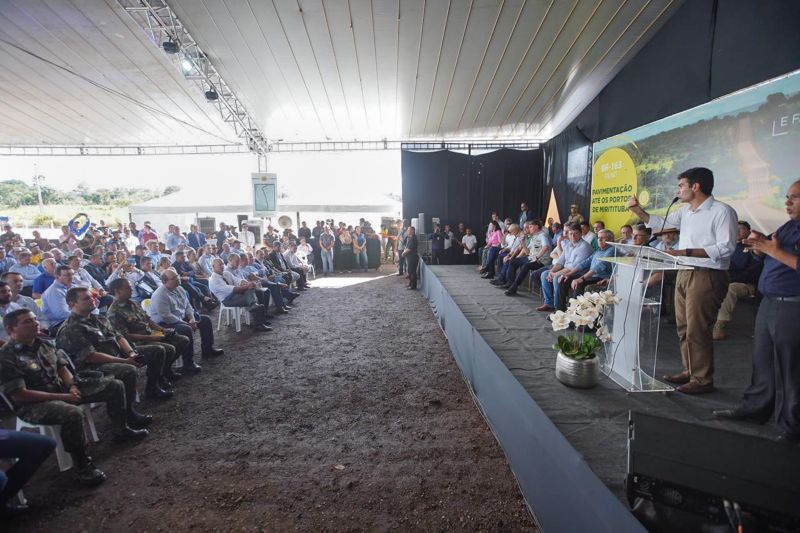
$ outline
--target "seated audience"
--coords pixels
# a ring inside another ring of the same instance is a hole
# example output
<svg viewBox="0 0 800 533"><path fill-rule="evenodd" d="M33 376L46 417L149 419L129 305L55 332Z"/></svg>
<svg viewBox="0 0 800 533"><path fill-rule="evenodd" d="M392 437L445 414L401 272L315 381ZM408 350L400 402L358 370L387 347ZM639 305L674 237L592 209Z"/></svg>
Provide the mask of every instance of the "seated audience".
<svg viewBox="0 0 800 533"><path fill-rule="evenodd" d="M14 258L9 256L6 251L5 247L0 246L0 274L8 271L16 262Z"/></svg>
<svg viewBox="0 0 800 533"><path fill-rule="evenodd" d="M30 251L31 255L30 262L32 266L38 266L41 262L43 258L42 251L38 244L32 243L30 247Z"/></svg>
<svg viewBox="0 0 800 533"><path fill-rule="evenodd" d="M605 229L600 229L598 233L598 248L592 255L589 261L588 270L572 280L571 285L572 290L571 295L576 296L585 292L599 292L607 289L613 270L613 263L601 259L615 256L615 251L613 247L609 245L615 239L612 231Z"/></svg>
<svg viewBox="0 0 800 533"><path fill-rule="evenodd" d="M506 295L511 296L515 295L519 286L528 276L529 272L548 267L552 261L549 255L550 251L550 241L546 233L542 228L541 222L539 219L530 221L528 225L528 234L525 239L524 248L526 254L516 275L505 293Z"/></svg>
<svg viewBox="0 0 800 533"><path fill-rule="evenodd" d="M622 244L633 244L633 239L632 237L633 233L633 229L631 225L627 224L620 227L620 237L618 242Z"/></svg>
<svg viewBox="0 0 800 533"><path fill-rule="evenodd" d="M180 285L180 278L174 270L169 269L160 275L162 284L151 296L151 305L148 313L153 321L163 327L176 330L176 332L189 338L190 342L186 351L183 355L183 373L197 373L202 369L194 360L194 332L199 331L201 343L201 352L204 357L222 355L224 351L213 347L214 339L213 328L210 318L206 315L200 315L196 318L194 309L192 308L188 294Z"/></svg>
<svg viewBox="0 0 800 533"><path fill-rule="evenodd" d="M14 462L5 472L0 469L0 519L12 518L28 511L28 504L15 501L18 493L56 447L57 443L51 437L24 431L13 431L5 429L0 429L0 459Z"/></svg>
<svg viewBox="0 0 800 533"><path fill-rule="evenodd" d="M595 249L597 248L597 237L595 233L591 231L591 225L585 221L581 222L580 226L582 238L584 240L588 243Z"/></svg>
<svg viewBox="0 0 800 533"><path fill-rule="evenodd" d="M181 234L179 226L175 225L170 225L170 232L166 235L165 240L165 246L168 251L173 252L177 249L179 244L187 244L187 239Z"/></svg>
<svg viewBox="0 0 800 533"><path fill-rule="evenodd" d="M61 227L62 234L58 237L59 247L63 250L71 253L78 248L77 238L75 234L71 231L69 227L65 225Z"/></svg>
<svg viewBox="0 0 800 533"><path fill-rule="evenodd" d="M753 298L756 293L756 287L763 265L762 257L753 253L746 247L745 242L751 232L750 224L745 221L739 221L737 227L737 236L736 247L732 256L729 269L730 282L724 299L718 312L713 331L713 340L723 340L727 337L726 328L732 317L738 300L742 298Z"/></svg>
<svg viewBox="0 0 800 533"><path fill-rule="evenodd" d="M105 266L103 262L103 258L101 254L95 253L91 255L91 256L88 264L84 267L86 271L96 282L100 284L103 289L107 289L106 282L108 277Z"/></svg>
<svg viewBox="0 0 800 533"><path fill-rule="evenodd" d="M55 259L47 258L42 261L41 266L42 272L34 281L32 287L32 292L31 296L36 299L41 298L43 294L52 284L55 280L56 271L58 264Z"/></svg>
<svg viewBox="0 0 800 533"><path fill-rule="evenodd" d="M31 252L27 250L23 250L16 255L17 263L8 270L11 272L17 272L23 276L23 294L31 297L33 282L40 274L39 270L31 262Z"/></svg>
<svg viewBox="0 0 800 533"><path fill-rule="evenodd" d="M80 259L76 256L70 256L66 264L71 267L73 271L73 285L87 288L92 290L93 296L99 297L99 307L107 307L112 303L113 297L106 292L105 288L90 275L86 269L80 266Z"/></svg>
<svg viewBox="0 0 800 533"><path fill-rule="evenodd" d="M149 419L135 412L131 406L134 398L126 398L124 386L119 380L99 374L85 373L79 381L75 380L66 357L56 350L52 342L38 338L39 325L34 314L25 308L7 314L3 319L4 326L13 341L0 348L0 380L13 404L16 415L30 424L60 425L60 437L65 451L71 455L74 465L74 475L80 483L91 486L101 484L107 476L96 467L87 453L83 411L77 405L105 402L111 421L114 441L133 441L142 439L148 434L147 430L134 428L143 427ZM30 364L40 361L44 364Z"/></svg>
<svg viewBox="0 0 800 533"><path fill-rule="evenodd" d="M187 337L178 334L173 330L159 326L147 314L140 305L131 299L134 290L126 279L117 279L112 282L110 287L114 295L114 301L108 310L107 319L116 334L124 339L135 353L141 355L137 362L143 362L147 367L145 395L148 399L163 400L173 398L173 389L172 382L177 376L172 370L172 366L179 354L184 351L189 341ZM116 346L111 345L111 349L117 355L121 355L122 344L118 342ZM162 335L154 335L154 331L160 332Z"/></svg>
<svg viewBox="0 0 800 533"><path fill-rule="evenodd" d="M675 249L677 247L679 240L679 229L670 226L665 228L653 237L657 237L657 241L653 248L662 251L667 251Z"/></svg>
<svg viewBox="0 0 800 533"><path fill-rule="evenodd" d="M72 287L67 291L66 302L70 310L69 318L59 327L56 337L56 346L71 355L76 370L80 373L87 370L99 372L122 382L125 389L127 420L141 426L149 424L152 420L151 416L138 414L133 408L133 403L136 396L136 383L138 376L137 368L145 363L122 336L110 327L105 318L96 314L96 301L86 287ZM139 439L147 435L147 431L138 434Z"/></svg>
<svg viewBox="0 0 800 533"><path fill-rule="evenodd" d="M650 246L651 237L652 233L652 229L644 224L637 224L634 229L632 239L633 240L632 244L636 246Z"/></svg>
<svg viewBox="0 0 800 533"><path fill-rule="evenodd" d="M481 270L484 279L493 279L495 275L496 261L502 247L504 235L501 229L500 231L499 223L493 218L489 223L486 240L486 246L484 250L488 249L487 256ZM496 217L496 212L493 216Z"/></svg>
<svg viewBox="0 0 800 533"><path fill-rule="evenodd" d="M226 272L226 269L221 259L217 258L212 261L213 274L209 280L210 289L218 300L227 307L246 307L251 316L251 325L254 330L264 332L273 331L267 319L267 313L266 306L259 301L260 284L254 281L234 277L230 271Z"/></svg>
<svg viewBox="0 0 800 533"><path fill-rule="evenodd" d="M62 323L68 319L71 313L70 309L66 301L66 296L68 291L73 285L73 271L71 267L62 265L56 269L56 279L42 295L42 311L49 324L49 329L51 336L54 336Z"/></svg>
<svg viewBox="0 0 800 533"><path fill-rule="evenodd" d="M499 256L501 269L498 275L495 279L490 281L491 285L502 286L507 283L507 277L510 266L510 261L522 253L523 236L523 229L516 224L510 223L508 227L504 248L500 250Z"/></svg>
<svg viewBox="0 0 800 533"><path fill-rule="evenodd" d="M582 239L580 226L574 225L568 226L567 233L568 241L561 243L563 254L556 259L549 270L542 273L540 277L543 297L543 304L536 309L539 311L554 311L557 307L562 310L565 306L566 296L571 279L582 274L579 268L592 254L593 250L590 244Z"/></svg>
<svg viewBox="0 0 800 533"><path fill-rule="evenodd" d="M301 261L297 254L297 245L292 241L283 255L289 268L294 272L295 272L300 276L297 285L298 289L303 289L310 288L306 277L310 268Z"/></svg>
<svg viewBox="0 0 800 533"><path fill-rule="evenodd" d="M26 296L21 294L21 290L23 286L23 278L19 273L7 272L0 276L0 280L7 283L11 293L11 297L10 301L20 307L32 310L45 330L49 324L44 317L40 308L32 297ZM0 336L3 334L0 331Z"/></svg>
<svg viewBox="0 0 800 533"><path fill-rule="evenodd" d="M42 252L50 249L51 247L50 242L46 239L41 237L41 233L37 230L33 230L32 233L33 238L33 242L37 245Z"/></svg>
<svg viewBox="0 0 800 533"><path fill-rule="evenodd" d="M186 289L190 296L195 309L205 309L210 310L217 306L217 302L213 297L208 285L208 279L198 273L186 259L184 251L177 251L175 254L175 260L171 266L178 273L181 278L181 286Z"/></svg>

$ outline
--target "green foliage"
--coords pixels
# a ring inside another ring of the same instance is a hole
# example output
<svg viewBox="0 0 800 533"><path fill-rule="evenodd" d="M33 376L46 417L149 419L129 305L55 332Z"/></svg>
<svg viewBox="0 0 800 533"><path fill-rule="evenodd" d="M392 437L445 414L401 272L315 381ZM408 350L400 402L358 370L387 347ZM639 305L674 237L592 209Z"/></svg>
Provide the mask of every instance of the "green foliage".
<svg viewBox="0 0 800 533"><path fill-rule="evenodd" d="M45 214L43 213L32 216L31 223L36 226L47 226L52 222L53 226L59 226L64 224L65 222L58 219L51 214Z"/></svg>
<svg viewBox="0 0 800 533"><path fill-rule="evenodd" d="M176 185L169 185L164 189L163 194L164 196L177 192L179 192L182 188Z"/></svg>
<svg viewBox="0 0 800 533"><path fill-rule="evenodd" d="M553 346L554 349L562 352L565 356L579 361L591 359L596 357L596 353L602 345L601 341L594 335L578 335L574 336L559 336L556 343Z"/></svg>
<svg viewBox="0 0 800 533"><path fill-rule="evenodd" d="M180 189L176 186L169 186L162 192L155 189L114 187L91 190L86 183L82 182L73 191L63 192L46 186L42 187L42 197L44 204L49 205L69 204L120 207L149 200ZM7 180L0 182L0 205L13 208L38 205L38 195L35 187L21 180Z"/></svg>

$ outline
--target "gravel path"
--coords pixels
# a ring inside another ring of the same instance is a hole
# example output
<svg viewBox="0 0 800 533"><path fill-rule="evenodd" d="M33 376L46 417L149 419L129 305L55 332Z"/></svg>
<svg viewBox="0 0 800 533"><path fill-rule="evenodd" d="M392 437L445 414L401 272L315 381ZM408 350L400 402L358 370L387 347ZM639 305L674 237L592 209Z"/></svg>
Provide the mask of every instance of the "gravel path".
<svg viewBox="0 0 800 533"><path fill-rule="evenodd" d="M72 482L69 473L60 474L51 458L25 491L33 503L33 513L13 524L18 531L132 530L263 531L454 530L515 531L535 529L505 458L472 400L427 302L384 266L380 272L318 279L289 315L275 319L276 332L263 334L221 332L216 343L227 351L224 356L203 362L203 374L179 381L175 400L158 404L145 403L141 410L157 416L150 438L137 445L113 445L105 438L90 451L110 479L101 487L87 490ZM102 440L107 423L102 408L96 411Z"/></svg>

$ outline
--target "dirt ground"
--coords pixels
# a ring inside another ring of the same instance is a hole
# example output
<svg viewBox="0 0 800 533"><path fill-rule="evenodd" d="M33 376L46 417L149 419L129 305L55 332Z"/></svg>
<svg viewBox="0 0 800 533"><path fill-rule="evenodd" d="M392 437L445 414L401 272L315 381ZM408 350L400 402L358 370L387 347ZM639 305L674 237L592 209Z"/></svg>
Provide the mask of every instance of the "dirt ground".
<svg viewBox="0 0 800 533"><path fill-rule="evenodd" d="M99 488L85 489L73 481L69 472L59 473L53 456L25 488L33 512L4 526L15 531L176 531L319 531L402 530L533 531L535 527L502 452L473 401L426 301L417 292L405 290L405 280L391 274L391 266L382 266L380 272L327 278L302 296L289 315L274 319L275 332L258 334L223 329L216 342L227 354L203 362L203 373L177 382L175 400L154 404L145 401L140 410L156 416L149 439L134 445L110 444L104 408L95 411L102 440L89 451L110 479Z"/></svg>

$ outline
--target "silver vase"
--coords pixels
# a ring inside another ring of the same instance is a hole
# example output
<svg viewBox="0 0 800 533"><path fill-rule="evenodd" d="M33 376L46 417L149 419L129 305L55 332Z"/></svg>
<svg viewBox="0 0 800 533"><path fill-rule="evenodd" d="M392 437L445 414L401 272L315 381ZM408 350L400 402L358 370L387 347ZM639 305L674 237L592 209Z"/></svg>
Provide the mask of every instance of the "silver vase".
<svg viewBox="0 0 800 533"><path fill-rule="evenodd" d="M560 350L557 355L556 366L556 378L562 383L570 387L583 388L589 388L593 387L598 383L599 373L599 362L597 357L590 359L580 361L567 357Z"/></svg>

